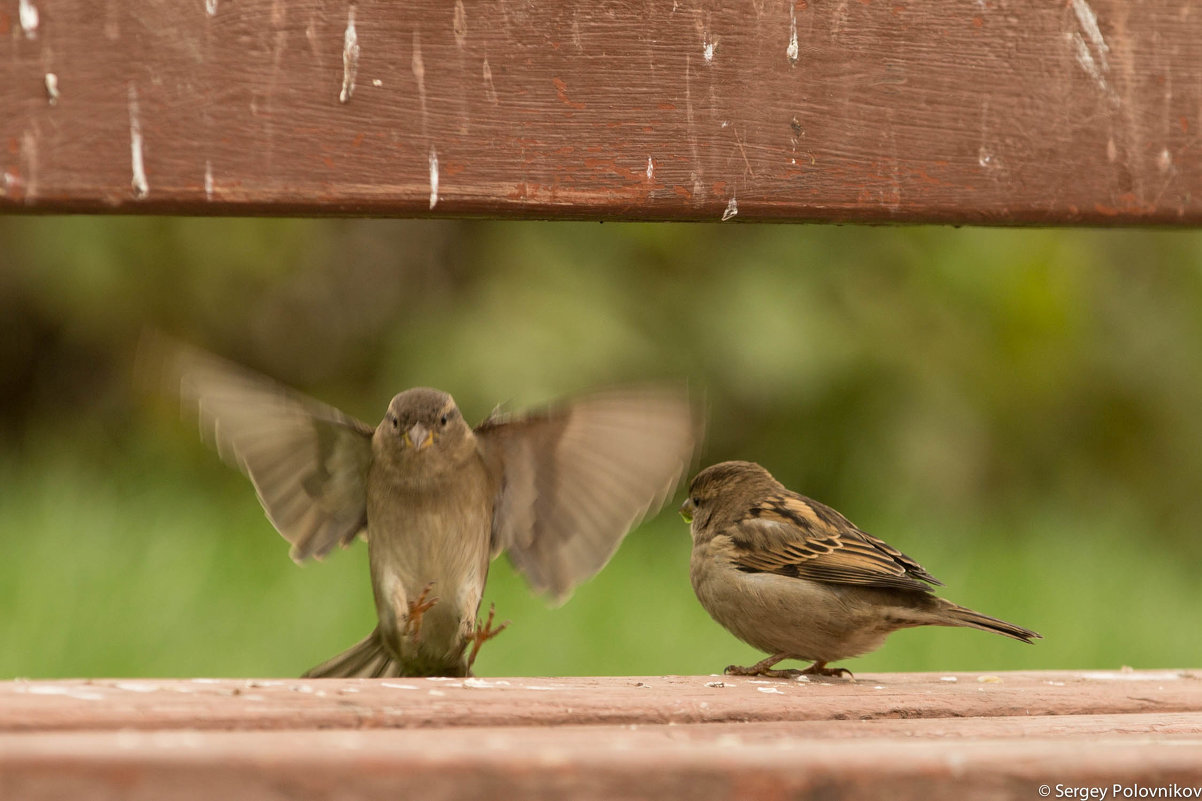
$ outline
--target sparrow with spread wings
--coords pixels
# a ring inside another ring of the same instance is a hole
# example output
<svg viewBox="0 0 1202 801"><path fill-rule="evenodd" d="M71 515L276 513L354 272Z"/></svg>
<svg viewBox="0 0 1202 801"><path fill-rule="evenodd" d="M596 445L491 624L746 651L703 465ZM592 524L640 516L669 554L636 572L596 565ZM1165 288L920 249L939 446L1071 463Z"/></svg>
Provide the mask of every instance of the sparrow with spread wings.
<svg viewBox="0 0 1202 801"><path fill-rule="evenodd" d="M366 536L378 624L370 635L345 652L305 673L307 677L362 676L468 676L480 645L501 629L477 620L490 560L504 551L533 588L559 601L605 565L629 530L661 506L689 467L699 431L698 416L684 389L663 385L598 392L521 416L493 415L474 428L467 424L450 394L429 388L409 389L393 397L380 424L374 427L210 354L148 335L143 352L177 387L185 406L199 416L202 432L224 459L250 477L270 521L292 545L291 557L299 563Z"/></svg>

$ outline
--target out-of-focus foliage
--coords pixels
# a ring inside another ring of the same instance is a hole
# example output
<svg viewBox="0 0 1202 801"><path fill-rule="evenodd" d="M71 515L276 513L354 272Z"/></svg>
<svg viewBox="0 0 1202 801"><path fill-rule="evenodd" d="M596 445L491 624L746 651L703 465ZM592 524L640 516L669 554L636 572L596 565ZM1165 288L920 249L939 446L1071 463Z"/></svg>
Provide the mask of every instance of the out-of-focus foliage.
<svg viewBox="0 0 1202 801"><path fill-rule="evenodd" d="M395 391L421 383L452 391L470 419L481 419L500 401L517 408L594 386L659 376L686 377L706 398L710 419L702 464L735 457L760 461L791 487L824 501L918 559L947 584L946 597L1039 630L1048 638L1031 648L969 630L902 632L852 670L1196 665L1200 642L1193 619L1202 602L1195 566L1202 554L1195 523L1202 510L1202 235L1170 232L286 220L0 218L0 676L294 674L352 643L373 625L364 547L297 570L255 503L250 484L205 451L168 403L137 391L133 366L138 335L150 324L254 367L374 423ZM610 566L561 609L549 609L499 560L487 593L513 627L483 650L477 669L486 674L710 672L755 655L707 619L687 586L688 529L669 511L631 536Z"/></svg>

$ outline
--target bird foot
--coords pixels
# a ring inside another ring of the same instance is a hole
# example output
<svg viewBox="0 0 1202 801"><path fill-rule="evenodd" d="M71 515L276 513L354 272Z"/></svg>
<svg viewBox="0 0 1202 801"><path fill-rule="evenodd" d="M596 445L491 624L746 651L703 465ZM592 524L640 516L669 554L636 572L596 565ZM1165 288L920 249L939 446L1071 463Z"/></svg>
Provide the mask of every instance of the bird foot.
<svg viewBox="0 0 1202 801"><path fill-rule="evenodd" d="M808 668L800 672L801 674L828 677L846 677L854 682L854 676L851 671L844 668L827 668L825 662L816 662Z"/></svg>
<svg viewBox="0 0 1202 801"><path fill-rule="evenodd" d="M724 670L726 675L745 676L762 676L772 678L795 679L800 677L806 672L798 669L775 669L765 668L757 670L754 666L746 667L731 665Z"/></svg>
<svg viewBox="0 0 1202 801"><path fill-rule="evenodd" d="M431 581L425 585L417 598L408 602L408 614L403 629L403 634L410 636L415 640L419 639L423 614L441 600L437 597L428 597L435 583Z"/></svg>
<svg viewBox="0 0 1202 801"><path fill-rule="evenodd" d="M773 678L782 678L793 679L802 675L803 671L795 669L783 670L772 669L774 665L787 657L784 655L773 655L762 660L754 665L745 667L734 665L727 666L724 671L726 675L745 676L763 676Z"/></svg>
<svg viewBox="0 0 1202 801"><path fill-rule="evenodd" d="M467 636L472 642L472 646L467 663L469 673L482 645L489 640L495 637L509 625L511 621L504 621L494 628L493 624L495 613L495 604L490 604L488 616L482 626L479 620Z"/></svg>

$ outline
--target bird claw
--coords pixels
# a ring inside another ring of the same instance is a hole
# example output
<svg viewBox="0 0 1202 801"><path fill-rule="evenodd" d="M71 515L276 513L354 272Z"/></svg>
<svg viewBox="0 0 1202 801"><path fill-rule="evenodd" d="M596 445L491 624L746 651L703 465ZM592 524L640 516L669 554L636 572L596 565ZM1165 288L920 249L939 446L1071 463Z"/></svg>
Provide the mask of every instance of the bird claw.
<svg viewBox="0 0 1202 801"><path fill-rule="evenodd" d="M844 668L827 668L825 662L816 662L804 670L794 669L773 669L773 665L787 657L779 655L773 655L751 666L728 665L724 671L726 675L743 676L763 676L771 678L796 679L807 676L840 677L846 677L854 681L854 676L850 671Z"/></svg>
<svg viewBox="0 0 1202 801"><path fill-rule="evenodd" d="M495 604L490 604L488 617L482 626L479 620L467 636L472 642L472 646L467 663L467 668L469 673L483 644L496 636L509 625L510 621L506 620L494 628L493 623L495 615Z"/></svg>
<svg viewBox="0 0 1202 801"><path fill-rule="evenodd" d="M403 629L404 634L410 636L415 640L419 638L421 629L422 615L440 601L438 596L427 598L435 582L431 581L425 585L417 598L408 602L408 614Z"/></svg>
<svg viewBox="0 0 1202 801"><path fill-rule="evenodd" d="M812 665L799 673L801 674L828 677L836 677L840 678L845 677L854 681L854 674L845 668L827 668L825 662L816 662Z"/></svg>

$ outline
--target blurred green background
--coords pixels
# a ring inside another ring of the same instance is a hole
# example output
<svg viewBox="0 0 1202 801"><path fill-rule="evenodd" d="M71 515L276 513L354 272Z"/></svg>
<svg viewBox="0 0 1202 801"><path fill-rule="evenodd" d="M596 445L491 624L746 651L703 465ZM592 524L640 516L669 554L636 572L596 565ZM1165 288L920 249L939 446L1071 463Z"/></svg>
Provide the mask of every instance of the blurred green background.
<svg viewBox="0 0 1202 801"><path fill-rule="evenodd" d="M732 458L759 460L793 489L822 500L914 557L946 583L947 598L1041 631L1046 639L1031 647L969 629L900 631L876 654L845 663L853 671L1198 666L1202 491L1202 235L1193 232L764 226L74 217L0 220L0 676L292 676L356 642L374 621L363 545L299 569L260 511L249 482L217 460L170 404L137 392L132 367L138 335L149 324L270 374L374 424L395 392L417 384L448 389L473 421L503 401L516 408L594 386L657 376L685 377L705 393L711 422L701 465ZM674 513L675 502L628 538L608 568L555 610L530 594L502 558L495 563L486 595L512 627L481 652L480 675L709 673L759 657L707 618L688 586L688 528Z"/></svg>

